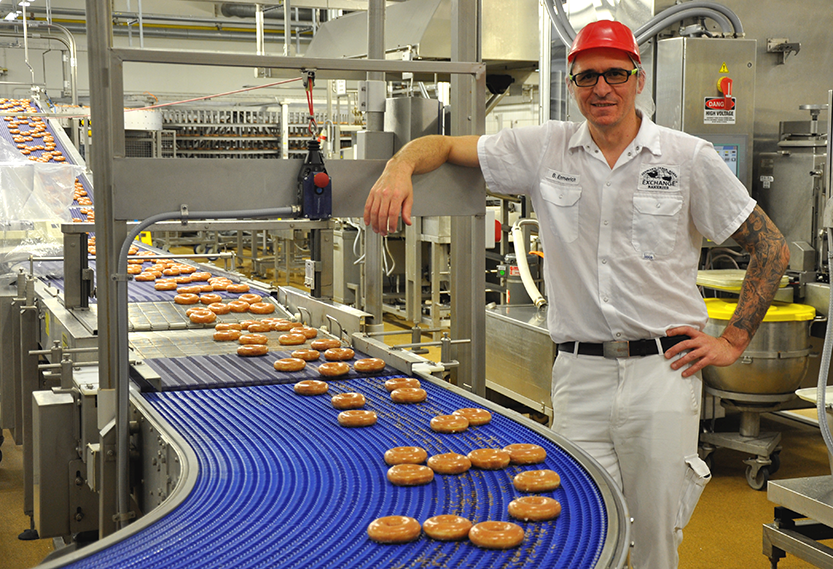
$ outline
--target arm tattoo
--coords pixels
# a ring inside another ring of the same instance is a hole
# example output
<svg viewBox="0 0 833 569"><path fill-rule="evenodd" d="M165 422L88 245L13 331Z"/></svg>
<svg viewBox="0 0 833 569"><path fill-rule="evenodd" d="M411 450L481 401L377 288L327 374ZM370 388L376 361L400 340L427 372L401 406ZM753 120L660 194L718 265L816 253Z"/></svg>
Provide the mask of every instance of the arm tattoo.
<svg viewBox="0 0 833 569"><path fill-rule="evenodd" d="M736 242L750 254L750 260L742 286L736 310L727 328L732 326L746 333L750 341L763 319L778 289L781 278L785 272L789 261L789 250L784 237L762 210L757 205L747 219L732 236Z"/></svg>

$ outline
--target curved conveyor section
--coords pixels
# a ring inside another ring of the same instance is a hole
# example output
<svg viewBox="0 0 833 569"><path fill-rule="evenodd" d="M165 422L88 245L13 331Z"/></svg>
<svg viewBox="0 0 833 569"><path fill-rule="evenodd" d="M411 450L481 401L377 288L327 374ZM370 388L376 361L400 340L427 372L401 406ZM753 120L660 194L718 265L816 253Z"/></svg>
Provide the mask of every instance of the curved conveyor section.
<svg viewBox="0 0 833 569"><path fill-rule="evenodd" d="M497 414L491 404L440 382L422 381L429 394L427 402L415 405L393 405L383 385L385 376L330 382L330 394L357 390L367 396L366 408L376 410L380 419L373 428L347 429L339 426L328 396L306 397L295 395L291 384L135 394L188 442L199 460L192 492L166 516L102 550L97 545L68 557L61 562L77 568L286 567L355 568L408 566L501 568L518 567L570 568L619 567L624 563L628 540L627 515L622 496L596 464L567 442L554 437L550 431L521 417ZM377 517L395 514L412 516L421 521L438 514L459 514L474 521L509 520L507 504L518 495L510 480L521 469L551 468L561 474L563 486L550 494L564 506L560 518L546 523L520 523L527 535L521 547L506 551L481 550L470 543L442 543L422 536L417 542L401 545L379 545L367 539L366 526ZM396 487L387 482L383 451L395 446L420 445L431 454L454 451L464 454L478 447L499 447L518 442L536 443L548 449L546 464L495 471L472 470L460 476L437 475L432 483L418 487ZM428 428L430 417L477 405L493 409L492 423L453 435L439 435Z"/></svg>

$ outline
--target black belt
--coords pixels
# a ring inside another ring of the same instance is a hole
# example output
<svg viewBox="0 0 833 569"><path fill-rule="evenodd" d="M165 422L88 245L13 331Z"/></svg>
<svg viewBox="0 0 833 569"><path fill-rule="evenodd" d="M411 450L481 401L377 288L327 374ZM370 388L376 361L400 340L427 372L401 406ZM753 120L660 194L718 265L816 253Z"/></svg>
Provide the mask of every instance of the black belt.
<svg viewBox="0 0 833 569"><path fill-rule="evenodd" d="M602 343L579 343L577 354L615 358L654 355L659 354L656 339L625 341L614 341ZM677 336L660 338L663 353L673 346L691 338L686 335ZM560 352L575 353L575 342L566 342L557 345Z"/></svg>

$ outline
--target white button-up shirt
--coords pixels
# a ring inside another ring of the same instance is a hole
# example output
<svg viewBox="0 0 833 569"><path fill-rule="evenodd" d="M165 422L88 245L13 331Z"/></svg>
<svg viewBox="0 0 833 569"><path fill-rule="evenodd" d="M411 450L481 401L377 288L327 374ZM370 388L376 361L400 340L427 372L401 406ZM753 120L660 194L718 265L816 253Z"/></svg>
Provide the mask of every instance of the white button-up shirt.
<svg viewBox="0 0 833 569"><path fill-rule="evenodd" d="M661 127L644 118L637 136L611 169L590 135L587 124L551 121L543 125L506 130L479 139L478 152L481 168L488 187L497 193L529 195L539 221L545 258L544 267L548 304L548 327L554 342L601 342L613 340L635 340L664 336L667 329L683 324L702 329L709 316L695 283L703 236L719 244L732 235L755 208L755 202L708 142L684 133Z"/></svg>

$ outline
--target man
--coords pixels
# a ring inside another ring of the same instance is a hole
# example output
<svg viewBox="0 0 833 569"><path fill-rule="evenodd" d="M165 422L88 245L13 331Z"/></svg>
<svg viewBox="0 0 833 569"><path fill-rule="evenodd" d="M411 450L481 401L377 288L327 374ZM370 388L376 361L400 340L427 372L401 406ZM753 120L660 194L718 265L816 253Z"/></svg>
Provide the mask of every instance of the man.
<svg viewBox="0 0 833 569"><path fill-rule="evenodd" d="M548 328L559 349L552 375L553 429L578 444L601 463L622 487L634 522L631 561L635 568L669 569L678 566L677 546L710 472L697 455L701 391L700 370L707 365L730 366L747 347L774 296L790 256L783 238L708 142L654 124L635 108L635 100L646 82L633 32L618 22L604 21L587 25L578 34L568 56L571 69L567 84L586 121L582 123L550 122L540 126L507 130L491 136L427 137L411 142L391 159L367 199L364 220L383 235L396 226L399 215L409 224L413 195L410 176L430 171L447 162L481 168L488 186L495 192L530 195L538 220L546 257L545 278L549 299ZM703 235L719 243L731 237L751 255L736 311L719 339L701 332L709 316L695 284Z"/></svg>

